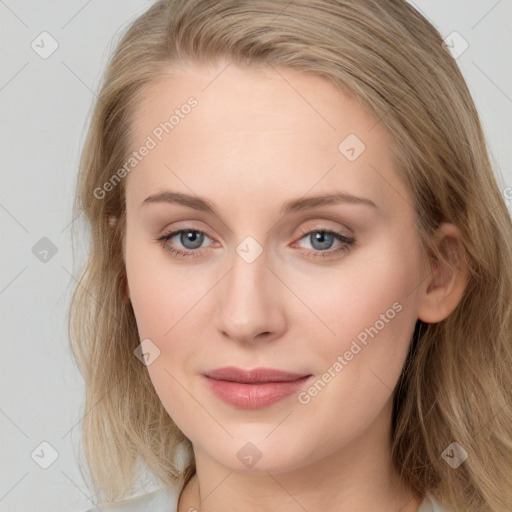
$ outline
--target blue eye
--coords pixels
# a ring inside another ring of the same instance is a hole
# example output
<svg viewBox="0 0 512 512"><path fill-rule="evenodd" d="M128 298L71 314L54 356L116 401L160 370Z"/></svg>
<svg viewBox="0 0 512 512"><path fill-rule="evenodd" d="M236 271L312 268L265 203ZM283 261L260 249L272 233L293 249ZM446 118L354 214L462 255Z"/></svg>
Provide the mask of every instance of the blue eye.
<svg viewBox="0 0 512 512"><path fill-rule="evenodd" d="M168 233L162 236L158 239L164 249L174 257L179 258L192 258L200 256L203 252L204 247L201 247L206 238L212 240L203 231L192 229L180 229ZM355 238L346 236L342 233L327 229L316 229L302 232L300 240L308 238L313 249L308 249L307 254L316 257L330 257L340 252L348 251L355 243ZM335 241L339 241L339 246L335 249L331 249ZM178 242L184 249L174 247ZM173 244L169 244L173 238L178 238Z"/></svg>
<svg viewBox="0 0 512 512"><path fill-rule="evenodd" d="M310 233L307 237L303 237L305 238L309 237L309 240L314 249L319 250L323 250L331 248L336 239L335 235L325 231L316 231ZM316 246L315 248L315 244L319 244Z"/></svg>
<svg viewBox="0 0 512 512"><path fill-rule="evenodd" d="M307 252L314 257L329 257L341 251L344 252L349 250L355 243L355 238L346 236L342 233L326 229L315 229L300 233L303 235L300 239L308 239L313 249ZM336 249L330 250L335 241L339 241L340 245Z"/></svg>
<svg viewBox="0 0 512 512"><path fill-rule="evenodd" d="M182 229L173 231L164 235L158 239L161 243L164 249L173 255L180 257L195 257L201 254L197 250L202 244L205 238L209 238L205 233L199 230L191 229ZM186 250L177 249L169 245L168 242L179 235L179 241Z"/></svg>
<svg viewBox="0 0 512 512"><path fill-rule="evenodd" d="M203 232L188 230L179 232L179 240L181 244L185 246L185 248L191 250L199 248L202 245L205 235ZM190 246L187 245L190 243Z"/></svg>

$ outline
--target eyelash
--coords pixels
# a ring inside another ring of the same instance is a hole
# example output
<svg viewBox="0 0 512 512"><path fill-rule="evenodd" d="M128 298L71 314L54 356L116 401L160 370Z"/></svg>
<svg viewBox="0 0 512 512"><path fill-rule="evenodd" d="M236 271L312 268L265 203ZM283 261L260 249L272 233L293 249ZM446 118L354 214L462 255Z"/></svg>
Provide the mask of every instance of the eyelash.
<svg viewBox="0 0 512 512"><path fill-rule="evenodd" d="M322 258L330 257L340 252L344 253L350 250L355 244L357 240L353 237L347 237L342 233L337 231L324 228L313 228L315 229L304 230L300 232L300 236L298 240L302 240L306 236L315 233L323 233L332 235L342 244L336 249L323 251L312 249L306 250L307 255ZM200 249L192 250L182 250L171 247L166 243L176 235L185 232L199 233L211 239L205 232L198 229L179 229L168 232L157 239L160 243L163 249L170 253L172 257L179 258L193 258L201 256L202 252Z"/></svg>

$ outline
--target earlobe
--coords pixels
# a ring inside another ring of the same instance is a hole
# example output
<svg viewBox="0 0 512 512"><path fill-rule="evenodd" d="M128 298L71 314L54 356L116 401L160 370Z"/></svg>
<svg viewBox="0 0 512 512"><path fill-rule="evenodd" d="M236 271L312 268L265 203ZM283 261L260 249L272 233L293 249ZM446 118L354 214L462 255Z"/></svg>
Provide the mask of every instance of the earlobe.
<svg viewBox="0 0 512 512"><path fill-rule="evenodd" d="M425 282L425 289L418 306L418 318L426 323L437 323L446 318L456 307L462 298L467 282L467 266L461 232L454 224L443 223L436 234L436 244L439 256L436 260L431 263L431 271Z"/></svg>

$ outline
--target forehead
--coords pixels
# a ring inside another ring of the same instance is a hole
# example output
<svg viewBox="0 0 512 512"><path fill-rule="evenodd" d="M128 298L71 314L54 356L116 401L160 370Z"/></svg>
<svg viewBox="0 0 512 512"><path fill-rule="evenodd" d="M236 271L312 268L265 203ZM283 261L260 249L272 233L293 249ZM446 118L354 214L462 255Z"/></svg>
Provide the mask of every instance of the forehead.
<svg viewBox="0 0 512 512"><path fill-rule="evenodd" d="M180 69L171 69L147 89L133 116L131 148L136 151L145 145L151 148L127 176L127 202L131 203L167 187L201 195L217 195L221 201L237 195L268 200L282 191L290 197L339 189L386 203L408 193L398 179L392 156L392 138L381 122L365 110L353 95L336 87L324 78L289 69L277 69L262 66L242 68L226 63L215 66L192 66Z"/></svg>

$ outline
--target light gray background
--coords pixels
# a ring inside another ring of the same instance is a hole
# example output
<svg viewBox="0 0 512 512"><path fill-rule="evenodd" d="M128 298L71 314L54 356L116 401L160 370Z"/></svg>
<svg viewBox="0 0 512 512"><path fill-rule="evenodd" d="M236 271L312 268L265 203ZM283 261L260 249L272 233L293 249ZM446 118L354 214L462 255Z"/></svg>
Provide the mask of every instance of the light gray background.
<svg viewBox="0 0 512 512"><path fill-rule="evenodd" d="M83 399L83 381L71 359L67 335L67 315L70 296L84 258L83 248L73 262L70 239L71 208L76 180L78 160L97 87L109 54L122 29L151 4L148 0L30 1L0 0L0 35L2 43L0 85L0 148L1 166L0 210L2 250L0 282L1 333L2 337L0 423L1 446L0 471L0 511L77 511L92 507L90 492L79 470L78 457ZM457 59L475 100L487 135L499 185L508 199L507 187L512 187L511 155L512 109L512 82L510 61L512 0L447 1L417 0L413 4L436 25L445 38L456 30L470 46ZM57 50L44 60L30 47L45 30L58 42ZM44 263L31 250L45 236L57 247L57 252ZM33 460L50 461L51 451L42 442L48 442L59 455L47 469L43 469Z"/></svg>

